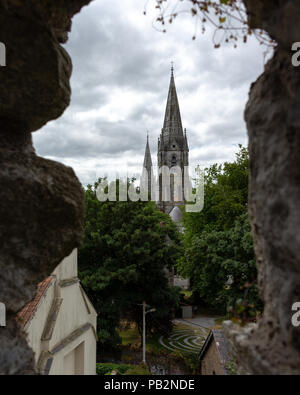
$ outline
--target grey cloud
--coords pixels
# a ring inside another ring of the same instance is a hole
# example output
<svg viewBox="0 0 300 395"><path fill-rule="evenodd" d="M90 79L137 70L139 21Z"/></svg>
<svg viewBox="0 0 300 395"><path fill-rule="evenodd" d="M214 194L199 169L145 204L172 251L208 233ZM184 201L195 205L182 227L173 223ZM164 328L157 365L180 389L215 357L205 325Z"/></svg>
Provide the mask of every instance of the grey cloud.
<svg viewBox="0 0 300 395"><path fill-rule="evenodd" d="M75 17L69 43L65 46L72 57L74 66L71 82L73 94L70 107L60 119L50 123L40 131L34 134L34 143L38 154L55 158L65 163L74 165L82 183L93 182L93 178L101 172L102 159L112 167L117 158L123 160L124 167L136 168L140 157L142 163L146 138L146 129L150 130L150 143L153 161L156 161L157 138L162 126L168 90L170 61L175 60L175 76L183 123L187 128L192 163L199 160L207 164L222 160L230 160L234 158L234 153L237 149L236 144L245 142L247 138L243 115L249 87L263 69L263 56L258 44L251 40L247 45L241 44L237 50L226 47L216 50L212 46L210 31L206 36L198 35L196 42L191 40L192 34L181 28L179 18L166 34L157 33L151 26L151 20L142 15L143 5L140 0L129 0L122 2L118 0L102 0L93 2ZM101 109L110 102L112 92L116 89L131 93L136 98L128 110L125 119L113 121L101 113ZM138 8L141 20L135 21L130 17ZM94 112L93 117L78 117L89 112Z"/></svg>
<svg viewBox="0 0 300 395"><path fill-rule="evenodd" d="M58 158L85 158L119 156L125 152L129 152L139 151L144 144L145 138L145 134L137 133L134 127L123 122L112 123L101 121L96 122L93 126L85 127L84 123L81 124L82 130L78 129L76 131L72 130L72 123L62 121L59 123L53 124L53 128L44 133L40 133L35 139L35 145L39 154L43 156L54 156ZM85 128L89 128L94 132L87 134Z"/></svg>

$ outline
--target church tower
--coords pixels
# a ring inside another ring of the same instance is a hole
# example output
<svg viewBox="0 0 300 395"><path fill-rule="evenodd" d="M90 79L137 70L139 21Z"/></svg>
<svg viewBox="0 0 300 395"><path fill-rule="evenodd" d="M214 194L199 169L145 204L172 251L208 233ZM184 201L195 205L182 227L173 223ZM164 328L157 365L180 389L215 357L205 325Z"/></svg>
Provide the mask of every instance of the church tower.
<svg viewBox="0 0 300 395"><path fill-rule="evenodd" d="M174 71L172 66L171 71L171 75L168 95L163 126L158 142L158 168L162 169L163 166L168 167L171 173L170 180L170 192L168 201L165 201L164 194L165 183L163 183L163 174L159 174L159 191L158 204L161 210L167 213L171 211L174 206L184 204L184 198L183 194L184 186L184 167L189 165L189 151L186 133L186 129L183 131L179 106L174 78ZM182 193L177 193L175 189L176 189L178 183L174 181L176 176L172 174L174 169L178 169L181 168L181 186Z"/></svg>

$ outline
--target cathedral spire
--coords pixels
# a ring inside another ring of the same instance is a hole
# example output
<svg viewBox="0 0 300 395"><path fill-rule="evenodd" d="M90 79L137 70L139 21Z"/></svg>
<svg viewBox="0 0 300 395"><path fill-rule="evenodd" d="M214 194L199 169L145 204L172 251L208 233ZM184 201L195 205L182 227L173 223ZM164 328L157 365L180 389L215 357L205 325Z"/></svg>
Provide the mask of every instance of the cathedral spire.
<svg viewBox="0 0 300 395"><path fill-rule="evenodd" d="M164 121L163 130L164 135L177 135L183 136L183 132L180 111L175 84L174 75L174 70L173 63L172 61L171 71L171 75L167 102Z"/></svg>
<svg viewBox="0 0 300 395"><path fill-rule="evenodd" d="M149 143L149 135L147 130L147 139L145 151L144 162L143 167L149 171L149 170L151 171L152 166L152 162L150 150Z"/></svg>
<svg viewBox="0 0 300 395"><path fill-rule="evenodd" d="M182 189L184 188L186 175L185 166L188 166L189 160L189 153L187 135L183 131L179 106L174 78L174 68L172 63L169 89L164 121L163 127L158 142L158 147L157 160L158 168L161 169L165 166L170 169L174 168L181 169L181 177L177 177L177 182L174 177L164 181L163 178L163 174L159 174L158 189L156 194L159 207L165 212L169 212L176 205L180 205L184 203L184 198L182 194ZM165 195L165 191L169 188L170 194ZM180 179L182 181L180 189ZM165 199L171 199L168 201Z"/></svg>
<svg viewBox="0 0 300 395"><path fill-rule="evenodd" d="M152 162L149 144L149 135L147 130L147 140L146 144L144 160L143 167L142 171L141 184L140 184L143 189L147 188L148 193L152 198L153 192L154 185L153 180L153 175Z"/></svg>

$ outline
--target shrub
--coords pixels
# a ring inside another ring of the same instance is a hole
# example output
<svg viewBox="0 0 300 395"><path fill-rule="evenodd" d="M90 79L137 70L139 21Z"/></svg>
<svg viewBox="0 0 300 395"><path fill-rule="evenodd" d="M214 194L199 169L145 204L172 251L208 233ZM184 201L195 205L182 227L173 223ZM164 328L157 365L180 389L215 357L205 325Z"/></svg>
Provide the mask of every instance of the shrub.
<svg viewBox="0 0 300 395"><path fill-rule="evenodd" d="M148 368L145 364L141 363L141 364L134 366L130 367L132 368L128 370L123 374L126 375L151 375Z"/></svg>
<svg viewBox="0 0 300 395"><path fill-rule="evenodd" d="M132 368L132 365L123 364L105 363L97 363L96 367L96 371L97 375L104 375L109 374L114 370L118 372L120 374L124 374L128 369Z"/></svg>

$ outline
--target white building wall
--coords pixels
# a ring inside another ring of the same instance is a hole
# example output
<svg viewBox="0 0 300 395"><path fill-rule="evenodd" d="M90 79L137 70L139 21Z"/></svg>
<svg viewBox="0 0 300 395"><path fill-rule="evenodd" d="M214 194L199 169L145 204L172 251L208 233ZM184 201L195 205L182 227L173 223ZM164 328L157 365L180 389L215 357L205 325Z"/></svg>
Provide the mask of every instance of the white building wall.
<svg viewBox="0 0 300 395"><path fill-rule="evenodd" d="M56 354L54 356L50 372L50 375L61 375L72 374L71 371L73 371L73 374L96 375L96 354L95 337L92 329L89 329L86 333L79 337L73 342ZM83 354L75 350L83 344ZM76 364L78 370L78 365L82 365L83 369L83 374L81 369L76 372ZM76 356L81 362L76 361Z"/></svg>
<svg viewBox="0 0 300 395"><path fill-rule="evenodd" d="M90 321L85 303L81 292L79 283L75 283L75 284L64 287L60 289L60 297L62 298L62 302L52 337L49 343L50 349L54 348L56 344L57 344L75 330Z"/></svg>
<svg viewBox="0 0 300 395"><path fill-rule="evenodd" d="M78 276L78 272L77 257L78 256L77 249L74 249L72 253L63 260L56 268L53 273L60 280L70 279Z"/></svg>
<svg viewBox="0 0 300 395"><path fill-rule="evenodd" d="M174 277L174 286L177 286L181 288L181 289L188 290L190 287L190 281L189 279L185 279L177 275L175 276Z"/></svg>
<svg viewBox="0 0 300 395"><path fill-rule="evenodd" d="M48 352L52 359L49 375L76 374L81 374L92 375L96 374L96 328L97 314L81 287L77 277L77 251L75 250L68 257L63 260L53 272L53 279L40 301L34 314L24 328L28 335L28 341L35 353L36 363L38 361L42 351ZM55 321L54 329L49 331L51 335L50 339L41 339L46 326L49 330L49 313L55 300L62 300ZM76 334L80 328L86 328L82 333ZM75 339L74 332L76 333Z"/></svg>

